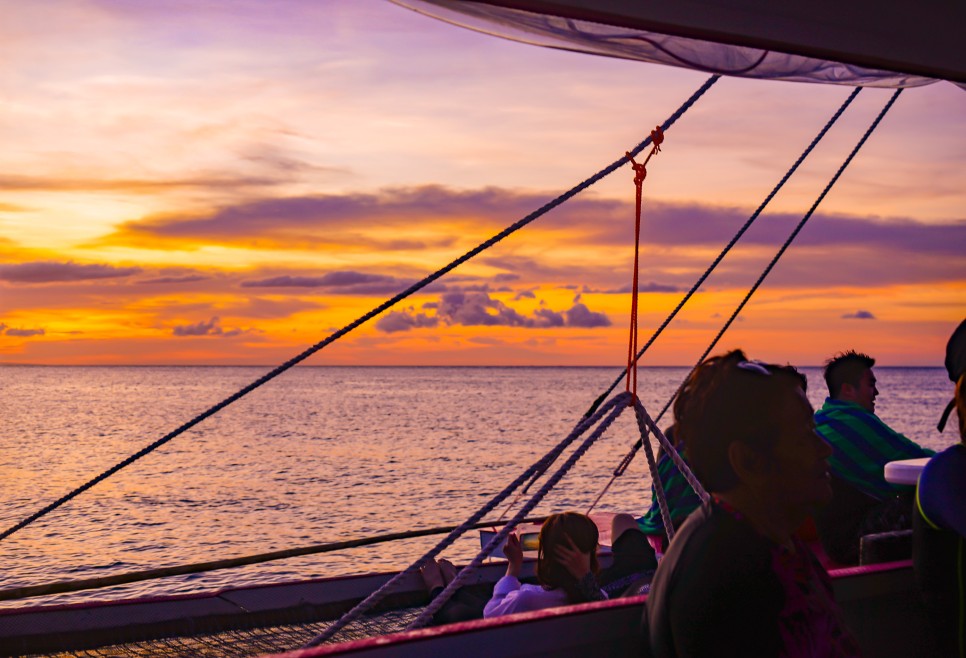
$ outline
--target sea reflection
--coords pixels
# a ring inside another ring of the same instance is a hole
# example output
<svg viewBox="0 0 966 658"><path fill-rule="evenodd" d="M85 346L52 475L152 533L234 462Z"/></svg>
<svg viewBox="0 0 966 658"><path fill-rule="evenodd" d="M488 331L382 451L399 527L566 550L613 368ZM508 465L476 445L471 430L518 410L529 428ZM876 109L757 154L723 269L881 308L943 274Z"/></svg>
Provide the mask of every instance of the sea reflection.
<svg viewBox="0 0 966 658"><path fill-rule="evenodd" d="M296 368L0 543L0 589L226 558L420 528L460 523L568 433L597 395L620 374L616 368ZM147 445L265 373L259 368L109 367L4 367L0 476L3 494L0 524L5 529ZM401 568L439 540L429 537L236 569L129 585L111 590L29 600L4 606L200 591L230 586ZM949 443L933 427L951 392L942 369L883 369L877 369L882 393L877 409L886 422L932 448ZM638 435L632 414L626 414L535 512L586 508L609 480L611 472ZM650 501L645 459L639 458L602 501L599 510L642 512ZM645 406L656 416L688 370L680 368L642 369L638 388ZM457 560L470 558L480 546L475 533L445 552ZM811 402L819 406L825 393L820 371L808 368Z"/></svg>

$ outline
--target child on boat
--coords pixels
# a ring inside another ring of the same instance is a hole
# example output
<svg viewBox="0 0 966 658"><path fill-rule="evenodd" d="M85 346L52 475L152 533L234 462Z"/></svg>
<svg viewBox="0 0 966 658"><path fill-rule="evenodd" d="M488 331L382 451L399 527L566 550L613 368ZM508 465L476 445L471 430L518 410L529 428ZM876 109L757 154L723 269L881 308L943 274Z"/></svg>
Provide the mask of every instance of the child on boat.
<svg viewBox="0 0 966 658"><path fill-rule="evenodd" d="M508 559L506 575L497 582L489 599L465 587L459 589L434 616L435 624L450 623L604 599L620 595L632 584L653 573L656 563L653 551L631 514L618 514L613 518L611 528L613 564L600 572L597 554L599 531L593 520L577 511L550 515L544 522L539 533L536 572L538 584L520 583L524 548L517 534L510 535L503 550ZM420 571L430 595L435 596L456 577L456 569L447 559L427 563Z"/></svg>
<svg viewBox="0 0 966 658"><path fill-rule="evenodd" d="M596 524L587 516L573 511L551 515L543 524L540 531L536 572L539 585L522 584L519 579L522 567L523 551L518 535L511 534L504 549L508 561L506 575L496 583L492 597L485 607L484 614L486 618L583 602L606 599L607 595L600 588L597 579L599 569L597 554L599 534Z"/></svg>

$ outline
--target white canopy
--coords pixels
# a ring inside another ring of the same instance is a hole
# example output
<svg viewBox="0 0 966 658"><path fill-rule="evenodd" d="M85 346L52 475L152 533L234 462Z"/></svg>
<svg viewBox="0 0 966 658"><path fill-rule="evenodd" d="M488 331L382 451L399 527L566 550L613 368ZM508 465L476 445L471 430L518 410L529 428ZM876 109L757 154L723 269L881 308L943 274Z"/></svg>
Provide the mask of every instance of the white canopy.
<svg viewBox="0 0 966 658"><path fill-rule="evenodd" d="M897 46L882 54L883 36L896 26L889 23L875 27L875 17L870 17L868 30L850 32L855 15L843 16L841 25L825 14L798 21L785 4L768 0L766 13L749 22L749 10L762 8L753 0L740 3L717 0L695 0L672 2L615 0L523 1L473 2L454 0L391 0L419 12L476 31L536 45L682 67L733 76L792 81L895 88L921 86L944 78L960 83L966 82L966 47L961 46L962 20L940 32L921 33L938 19L934 15L926 25L913 14L906 16L907 29L889 42ZM933 52L923 54L920 47L903 59L908 43L901 47L899 42L924 40L934 43ZM896 71L861 66L856 62L882 62L896 65ZM951 20L964 13L959 3L946 3L954 15L946 17ZM801 3L801 8L815 12L822 9L823 2ZM834 60L808 56L818 52L836 55ZM660 29L643 29L640 25L652 25ZM933 73L932 77L907 71ZM879 14L887 13L878 2Z"/></svg>

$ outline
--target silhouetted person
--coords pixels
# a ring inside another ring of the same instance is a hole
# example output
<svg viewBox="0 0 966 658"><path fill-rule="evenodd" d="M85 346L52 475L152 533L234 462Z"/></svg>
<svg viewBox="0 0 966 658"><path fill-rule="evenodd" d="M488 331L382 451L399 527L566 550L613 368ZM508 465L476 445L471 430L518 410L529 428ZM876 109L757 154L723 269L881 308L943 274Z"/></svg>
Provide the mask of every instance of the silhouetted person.
<svg viewBox="0 0 966 658"><path fill-rule="evenodd" d="M804 392L804 378L792 368L747 361L743 352L736 351L705 361L686 383L687 404L675 411L675 423L695 474L712 495L711 501L695 510L679 529L657 569L646 605L645 637L655 658L779 656L858 656L858 645L842 623L827 573L807 547L792 534L815 509L831 499L827 460L832 450L815 431L812 411Z"/></svg>
<svg viewBox="0 0 966 658"><path fill-rule="evenodd" d="M945 365L951 381L955 384L954 404L958 417L959 442L941 452L930 460L920 475L917 492L917 512L915 516L913 553L916 572L923 594L929 618L934 624L936 636L940 643L941 655L966 657L966 319L952 335L947 346ZM939 426L941 432L951 410L948 406Z"/></svg>
<svg viewBox="0 0 966 658"><path fill-rule="evenodd" d="M836 355L826 363L824 374L830 395L815 416L816 429L834 449L830 460L834 501L816 516L816 523L824 549L833 560L844 565L858 564L860 539L863 535L911 528L913 487L891 484L884 479L884 467L888 462L932 456L933 451L923 448L887 425L873 413L878 392L873 367L876 361L870 356L852 351Z"/></svg>

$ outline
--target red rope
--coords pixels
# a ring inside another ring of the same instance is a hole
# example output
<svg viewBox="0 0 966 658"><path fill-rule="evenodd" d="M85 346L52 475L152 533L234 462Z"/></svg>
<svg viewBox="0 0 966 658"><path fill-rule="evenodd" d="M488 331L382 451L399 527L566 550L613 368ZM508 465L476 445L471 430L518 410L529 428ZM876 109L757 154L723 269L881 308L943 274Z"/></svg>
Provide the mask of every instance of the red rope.
<svg viewBox="0 0 966 658"><path fill-rule="evenodd" d="M647 163L654 154L660 152L660 146L664 138L662 129L659 125L651 132L652 148L643 163L637 163L629 152L624 155L631 163L635 173L634 181L636 190L634 261L632 283L632 294L628 348L626 390L632 394L628 405L633 406L634 401L637 397L637 368L638 338L639 256L640 232L642 201L642 187L647 174L646 169Z"/></svg>

